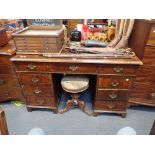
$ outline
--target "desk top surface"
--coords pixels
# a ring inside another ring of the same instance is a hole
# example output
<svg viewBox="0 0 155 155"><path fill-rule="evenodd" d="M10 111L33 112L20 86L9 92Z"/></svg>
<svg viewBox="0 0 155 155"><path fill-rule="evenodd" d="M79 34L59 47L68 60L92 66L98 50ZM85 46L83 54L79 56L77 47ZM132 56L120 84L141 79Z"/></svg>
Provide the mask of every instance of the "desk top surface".
<svg viewBox="0 0 155 155"><path fill-rule="evenodd" d="M92 64L119 64L136 65L141 65L143 64L139 59L137 56L135 56L131 58L83 58L85 57L81 58L67 58L61 57L57 58L53 57L51 58L47 58L43 56L39 55L30 55L18 54L20 55L16 55L11 58L11 61L29 62L40 62L57 63L80 63L89 64L87 63Z"/></svg>

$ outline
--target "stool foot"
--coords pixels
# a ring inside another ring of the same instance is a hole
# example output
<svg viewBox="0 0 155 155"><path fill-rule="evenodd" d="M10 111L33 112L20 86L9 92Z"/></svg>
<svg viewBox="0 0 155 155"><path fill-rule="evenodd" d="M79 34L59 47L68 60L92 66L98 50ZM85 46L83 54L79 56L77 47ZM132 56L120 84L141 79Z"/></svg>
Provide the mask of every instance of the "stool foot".
<svg viewBox="0 0 155 155"><path fill-rule="evenodd" d="M72 100L68 100L66 104L66 107L65 108L60 110L59 113L62 114L68 111L73 105L73 101Z"/></svg>
<svg viewBox="0 0 155 155"><path fill-rule="evenodd" d="M85 102L80 100L79 102L78 100L78 104L82 111L88 115L88 116L92 116L92 113L88 112L86 106Z"/></svg>

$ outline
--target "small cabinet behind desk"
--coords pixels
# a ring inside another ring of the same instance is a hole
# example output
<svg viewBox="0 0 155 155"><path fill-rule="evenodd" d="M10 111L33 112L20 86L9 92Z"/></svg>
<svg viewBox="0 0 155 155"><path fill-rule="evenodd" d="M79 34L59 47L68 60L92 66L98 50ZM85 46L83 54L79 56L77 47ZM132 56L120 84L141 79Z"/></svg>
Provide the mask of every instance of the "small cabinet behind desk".
<svg viewBox="0 0 155 155"><path fill-rule="evenodd" d="M23 101L23 97L16 73L13 65L11 61L10 63L10 59L15 53L15 49L14 45L12 41L9 42L9 43L5 45L0 48L0 102L4 102L4 101L17 99Z"/></svg>
<svg viewBox="0 0 155 155"><path fill-rule="evenodd" d="M133 79L136 75L136 70L138 66L143 64L141 62L136 56L130 59L118 59L96 58L97 59L91 58L46 58L42 56L36 55L16 55L11 59L14 63L18 77L19 77L21 87L27 102L27 108L29 112L33 108L47 108L52 109L56 114L58 108L61 91L61 87L60 83L61 77L57 74L81 74L94 75L97 77L95 90L96 94L94 94L95 99L93 105L94 115L105 112L116 113L121 114L123 118L126 116L126 112L128 97L128 93L130 89Z"/></svg>

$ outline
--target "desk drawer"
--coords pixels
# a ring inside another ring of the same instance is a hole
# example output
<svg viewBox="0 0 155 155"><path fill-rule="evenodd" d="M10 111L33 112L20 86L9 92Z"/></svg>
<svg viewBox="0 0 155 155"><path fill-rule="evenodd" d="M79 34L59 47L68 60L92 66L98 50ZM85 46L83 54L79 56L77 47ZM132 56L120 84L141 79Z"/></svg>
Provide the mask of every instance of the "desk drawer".
<svg viewBox="0 0 155 155"><path fill-rule="evenodd" d="M40 84L36 86L32 85L23 85L22 88L23 86L23 91L25 95L41 95L48 96L52 96L52 89L51 85Z"/></svg>
<svg viewBox="0 0 155 155"><path fill-rule="evenodd" d="M130 99L128 100L133 101L136 103L143 104L147 104L154 105L155 107L155 83L154 85L148 84L143 84L135 83L132 88L130 95Z"/></svg>
<svg viewBox="0 0 155 155"><path fill-rule="evenodd" d="M118 89L129 89L131 85L132 81L132 77L124 76L99 76L98 81L98 86L99 88L103 88Z"/></svg>
<svg viewBox="0 0 155 155"><path fill-rule="evenodd" d="M128 65L102 65L104 66L99 66L98 68L98 72L101 74L122 74L131 75L135 75L136 71L136 67L135 67Z"/></svg>
<svg viewBox="0 0 155 155"><path fill-rule="evenodd" d="M51 74L38 74L24 73L18 73L19 79L20 77L20 82L23 84L40 84L45 83L43 84L48 84L52 83L51 79L51 77L52 79Z"/></svg>
<svg viewBox="0 0 155 155"><path fill-rule="evenodd" d="M49 64L47 63L35 63L31 62L33 63L29 62L15 62L15 66L17 71L49 71L50 69Z"/></svg>
<svg viewBox="0 0 155 155"><path fill-rule="evenodd" d="M47 38L43 37L38 38L40 37L27 37L29 38L23 37L19 37L21 38L15 37L14 40L15 38L15 42L20 44L21 43L34 43L38 44L49 43L56 43L57 41L57 39L55 38L49 38L45 37Z"/></svg>
<svg viewBox="0 0 155 155"><path fill-rule="evenodd" d="M98 110L112 111L110 110L114 111L126 111L126 101L122 102L124 101L96 101L95 105L95 109Z"/></svg>
<svg viewBox="0 0 155 155"><path fill-rule="evenodd" d="M94 66L91 64L52 64L52 69L54 72L58 72L65 73L63 72L68 73L74 73L72 74L79 73L83 73L88 74L90 73L95 74L96 72L96 66Z"/></svg>
<svg viewBox="0 0 155 155"><path fill-rule="evenodd" d="M55 106L54 102L53 101L52 97L37 96L27 96L26 99L27 99L27 103L28 105L41 106Z"/></svg>
<svg viewBox="0 0 155 155"><path fill-rule="evenodd" d="M121 90L98 90L97 93L97 100L103 100L101 101L106 100L114 101L119 100L127 100L128 92L129 91Z"/></svg>
<svg viewBox="0 0 155 155"><path fill-rule="evenodd" d="M18 51L22 50L25 51L34 51L32 50L36 51L51 50L57 51L57 45L47 44L43 45L31 44L26 45L24 44L19 44L18 47Z"/></svg>
<svg viewBox="0 0 155 155"><path fill-rule="evenodd" d="M147 66L143 65L145 66L140 66L137 71L137 75L135 80L133 81L138 82L144 83L143 82L147 83L145 82L150 83L155 83L155 66Z"/></svg>

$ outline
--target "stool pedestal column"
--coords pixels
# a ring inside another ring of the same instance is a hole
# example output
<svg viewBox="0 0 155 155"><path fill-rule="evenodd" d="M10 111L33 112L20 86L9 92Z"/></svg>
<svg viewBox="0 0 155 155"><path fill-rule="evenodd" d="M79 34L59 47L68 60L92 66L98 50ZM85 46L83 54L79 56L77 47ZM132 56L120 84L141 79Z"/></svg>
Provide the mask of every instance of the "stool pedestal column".
<svg viewBox="0 0 155 155"><path fill-rule="evenodd" d="M61 114L62 114L66 112L71 108L74 106L79 106L77 107L81 108L81 110L89 116L93 115L89 112L87 110L85 102L79 99L80 95L79 93L71 93L71 95L72 99L67 101L66 106L66 107L58 112Z"/></svg>

